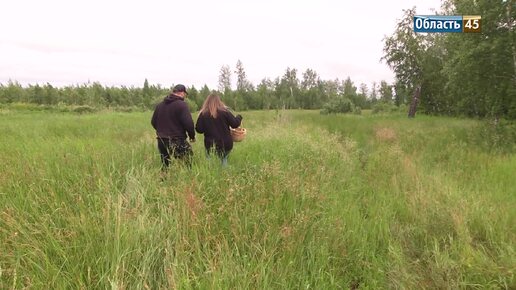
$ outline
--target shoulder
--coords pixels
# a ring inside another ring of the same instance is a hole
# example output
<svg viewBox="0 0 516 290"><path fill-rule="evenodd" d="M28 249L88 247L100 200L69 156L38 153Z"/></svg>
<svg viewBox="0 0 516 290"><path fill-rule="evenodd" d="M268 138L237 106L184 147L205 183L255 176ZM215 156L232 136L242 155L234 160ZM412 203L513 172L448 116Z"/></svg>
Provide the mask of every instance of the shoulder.
<svg viewBox="0 0 516 290"><path fill-rule="evenodd" d="M232 115L231 111L227 108L221 110L219 110L219 113L225 116L230 116Z"/></svg>
<svg viewBox="0 0 516 290"><path fill-rule="evenodd" d="M156 104L155 103L154 110L157 110L163 106L164 102L160 102Z"/></svg>
<svg viewBox="0 0 516 290"><path fill-rule="evenodd" d="M189 109L187 102L183 100L179 100L173 103L176 103L176 106L182 109L190 110Z"/></svg>

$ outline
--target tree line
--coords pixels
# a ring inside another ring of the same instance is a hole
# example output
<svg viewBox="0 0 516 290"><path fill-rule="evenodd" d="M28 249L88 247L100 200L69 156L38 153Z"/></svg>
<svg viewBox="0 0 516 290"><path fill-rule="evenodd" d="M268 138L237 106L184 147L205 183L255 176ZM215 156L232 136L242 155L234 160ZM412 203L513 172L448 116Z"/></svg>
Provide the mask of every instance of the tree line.
<svg viewBox="0 0 516 290"><path fill-rule="evenodd" d="M220 93L224 102L231 108L235 110L292 109L321 109L324 105L333 100L343 99L350 100L354 106L367 109L379 102L396 102L401 101L394 98L393 87L385 81L378 83L373 83L370 90L366 84L362 84L357 88L349 77L344 80L322 80L315 70L308 69L300 75L296 68L287 68L283 76L274 79L264 78L256 87L248 80L242 63L239 59L233 72L228 65L222 66L220 70L218 89L209 88L206 84L200 88L189 86L187 101L193 111L199 109L209 93L216 91ZM173 88L150 84L146 79L142 87L106 87L97 82L63 87L54 87L49 83L42 85L37 84L24 87L16 81L10 81L6 84L0 84L0 103L29 103L41 105L55 105L88 106L97 108L112 107L138 107L152 109ZM236 89L232 88L232 81L233 73L236 77Z"/></svg>
<svg viewBox="0 0 516 290"><path fill-rule="evenodd" d="M384 54L382 59L391 67L395 74L395 83L389 84L385 81L375 82L368 86L362 83L357 87L349 77L344 80L323 80L313 68L301 72L294 68L287 68L283 75L273 79L265 77L256 85L249 81L242 62L238 59L234 70L228 65L221 66L216 90L205 85L199 89L190 85L188 102L192 110L197 110L211 91L219 91L225 104L235 110L286 109L322 109L326 112L346 112L363 109L376 109L388 106L405 106L410 103L416 88L420 89L418 112L444 115L516 119L516 0L443 0L441 15L482 15L482 33L475 34L453 33L444 34L428 33L413 33L413 18L416 13L415 7L404 11L403 18L399 21L393 34L384 38ZM0 86L0 103L31 103L43 105L68 105L100 107L136 107L152 109L157 102L170 92L170 87L151 85L145 80L142 87L105 87L97 82L60 88L55 87L50 84L22 86L14 80ZM233 87L233 76L237 81Z"/></svg>
<svg viewBox="0 0 516 290"><path fill-rule="evenodd" d="M6 84L0 84L0 103L25 103L42 105L90 106L95 108L112 107L129 107L133 106L145 108L149 108L153 106L157 96L162 96L168 93L169 89L160 86L150 85L145 79L143 88L127 87L106 87L97 82L90 83L86 84L61 87L55 87L48 83L41 85L37 84L24 87L15 81L10 81Z"/></svg>

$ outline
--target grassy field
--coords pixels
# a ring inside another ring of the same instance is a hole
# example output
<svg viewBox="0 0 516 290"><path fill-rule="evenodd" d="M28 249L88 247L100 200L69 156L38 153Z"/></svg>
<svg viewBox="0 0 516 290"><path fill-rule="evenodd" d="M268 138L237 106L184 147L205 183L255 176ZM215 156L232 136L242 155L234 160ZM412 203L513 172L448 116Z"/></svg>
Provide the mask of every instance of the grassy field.
<svg viewBox="0 0 516 290"><path fill-rule="evenodd" d="M18 113L3 111L0 117L0 289L390 289L515 289L516 259L516 160L514 143L475 120L420 116L412 121L401 115L322 115L314 111L243 112L244 125L249 131L246 141L235 145L226 169L215 160L205 160L201 136L194 145L195 160L190 170L175 163L165 180L161 181L154 133L149 123L151 113L100 113L80 115L69 113Z"/></svg>

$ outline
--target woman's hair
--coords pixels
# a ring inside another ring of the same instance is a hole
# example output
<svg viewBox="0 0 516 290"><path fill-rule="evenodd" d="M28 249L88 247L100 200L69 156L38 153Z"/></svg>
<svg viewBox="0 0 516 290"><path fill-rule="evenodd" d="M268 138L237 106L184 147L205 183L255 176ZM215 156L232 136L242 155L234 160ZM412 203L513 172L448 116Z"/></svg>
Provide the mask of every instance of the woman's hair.
<svg viewBox="0 0 516 290"><path fill-rule="evenodd" d="M217 118L217 111L220 110L226 110L226 106L225 105L221 100L220 96L218 94L214 93L210 93L207 97L202 106L200 110L200 114L208 114L212 116L213 118Z"/></svg>

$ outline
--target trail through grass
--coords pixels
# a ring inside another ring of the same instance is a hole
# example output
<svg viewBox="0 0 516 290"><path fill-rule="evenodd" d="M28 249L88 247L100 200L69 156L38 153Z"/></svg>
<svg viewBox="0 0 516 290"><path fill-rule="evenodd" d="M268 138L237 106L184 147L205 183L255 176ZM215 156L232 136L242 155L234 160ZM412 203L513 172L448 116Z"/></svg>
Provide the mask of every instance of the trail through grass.
<svg viewBox="0 0 516 290"><path fill-rule="evenodd" d="M477 145L477 121L422 116L411 121L399 116L324 116L308 111L243 112L248 135L245 141L236 144L226 169L215 159L206 160L201 137L194 145L194 162L191 169L175 164L162 182L159 167L159 158L149 121L150 113L101 113L88 115L35 113L0 115L0 242L0 288L89 289L266 289L493 288L508 289L514 287L516 198L516 159L512 151L490 152Z"/></svg>

